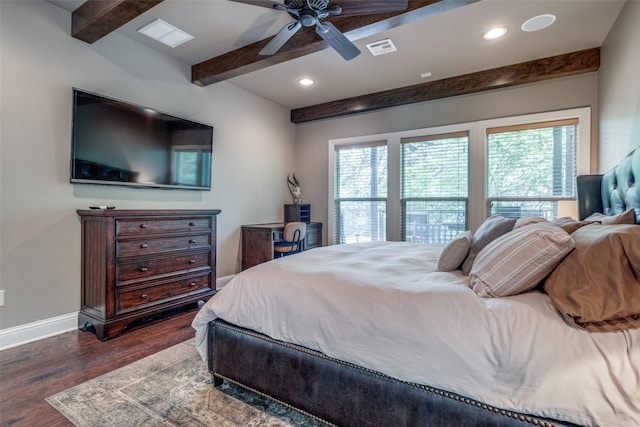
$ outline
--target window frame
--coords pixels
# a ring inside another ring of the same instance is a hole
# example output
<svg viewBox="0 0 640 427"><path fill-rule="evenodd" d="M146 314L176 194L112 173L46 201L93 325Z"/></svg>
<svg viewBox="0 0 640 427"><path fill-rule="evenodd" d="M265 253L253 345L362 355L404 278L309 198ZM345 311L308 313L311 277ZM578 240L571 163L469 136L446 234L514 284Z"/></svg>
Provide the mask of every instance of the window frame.
<svg viewBox="0 0 640 427"><path fill-rule="evenodd" d="M407 204L413 202L458 202L464 204L464 229L468 229L469 197L469 158L470 136L468 131L459 131L461 132L439 133L432 133L428 135L423 135L415 137L410 137L400 138L400 196L401 212L400 224L401 230L400 241L406 241L407 235L407 217L408 213ZM456 138L466 138L467 164L467 174L466 187L467 191L465 196L456 195L452 196L404 196L405 172L404 168L406 164L404 158L404 147L409 144L448 140ZM437 224L428 223L428 228ZM448 230L446 234L451 233Z"/></svg>
<svg viewBox="0 0 640 427"><path fill-rule="evenodd" d="M328 141L328 242L334 242L335 211L334 202L334 166L333 153L336 145L355 145L386 141L388 153L387 190L387 241L401 241L401 196L400 192L401 182L400 163L401 139L459 132L469 132L469 191L467 220L469 229L476 230L488 216L488 210L486 181L487 161L487 129L492 128L578 118L578 139L576 155L577 176L591 173L592 134L591 117L591 106L559 110L475 121L449 125L336 139L332 139Z"/></svg>
<svg viewBox="0 0 640 427"><path fill-rule="evenodd" d="M578 118L565 118L558 120L529 122L524 124L511 125L494 127L487 127L485 133L485 160L488 165L489 159L489 141L490 135L496 135L505 133L532 130L536 130L567 126L575 126L576 132L575 139L576 177L577 175L577 161L579 146L579 135L580 131L579 126L580 122ZM572 183L573 189L573 195L545 196L528 197L524 196L503 196L489 195L489 176L487 172L484 178L486 195L485 199L487 214L492 213L492 207L494 203L507 202L523 203L532 202L549 202L556 203L560 201L575 201L577 197L575 179Z"/></svg>
<svg viewBox="0 0 640 427"><path fill-rule="evenodd" d="M329 238L328 241L332 244L336 244L336 230L340 227L335 216L336 208L335 173L335 155L336 151L352 149L379 147L385 147L387 151L387 177L389 172L389 147L386 139L367 139L358 143L330 144L329 157L330 170L329 183L329 192L331 195L329 202L330 212L329 229L328 234ZM338 203L343 202L386 202L387 211L389 206L388 197L388 187L387 189L387 195L383 197L350 197L340 198ZM389 223L388 218L385 226L385 230ZM390 180L387 179L387 186Z"/></svg>

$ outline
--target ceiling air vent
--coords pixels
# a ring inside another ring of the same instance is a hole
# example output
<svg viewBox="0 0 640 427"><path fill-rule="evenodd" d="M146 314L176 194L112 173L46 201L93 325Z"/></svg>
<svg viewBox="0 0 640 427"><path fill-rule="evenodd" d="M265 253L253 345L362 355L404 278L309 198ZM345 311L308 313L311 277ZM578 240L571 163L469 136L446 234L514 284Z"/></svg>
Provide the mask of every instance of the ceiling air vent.
<svg viewBox="0 0 640 427"><path fill-rule="evenodd" d="M369 50L373 56L376 56L397 51L397 49L393 43L390 39L382 40L367 44L366 46Z"/></svg>

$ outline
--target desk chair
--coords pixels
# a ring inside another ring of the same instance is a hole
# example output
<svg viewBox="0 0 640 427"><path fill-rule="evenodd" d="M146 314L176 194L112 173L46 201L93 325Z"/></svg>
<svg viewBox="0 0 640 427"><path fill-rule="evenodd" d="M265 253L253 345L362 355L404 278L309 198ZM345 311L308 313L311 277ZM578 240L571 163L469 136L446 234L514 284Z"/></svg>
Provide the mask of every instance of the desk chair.
<svg viewBox="0 0 640 427"><path fill-rule="evenodd" d="M280 242L274 245L274 258L277 258L300 252L301 252L304 239L306 235L306 223L302 222L290 222L285 225L283 235L283 242Z"/></svg>

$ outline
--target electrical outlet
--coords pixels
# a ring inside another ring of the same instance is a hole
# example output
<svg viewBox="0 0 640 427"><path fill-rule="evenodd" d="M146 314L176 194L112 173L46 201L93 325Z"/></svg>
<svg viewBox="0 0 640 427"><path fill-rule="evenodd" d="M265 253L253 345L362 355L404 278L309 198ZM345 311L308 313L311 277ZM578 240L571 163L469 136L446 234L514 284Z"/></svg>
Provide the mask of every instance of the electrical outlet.
<svg viewBox="0 0 640 427"><path fill-rule="evenodd" d="M0 307L3 307L5 303L4 300L4 292L5 292L4 290L0 290Z"/></svg>

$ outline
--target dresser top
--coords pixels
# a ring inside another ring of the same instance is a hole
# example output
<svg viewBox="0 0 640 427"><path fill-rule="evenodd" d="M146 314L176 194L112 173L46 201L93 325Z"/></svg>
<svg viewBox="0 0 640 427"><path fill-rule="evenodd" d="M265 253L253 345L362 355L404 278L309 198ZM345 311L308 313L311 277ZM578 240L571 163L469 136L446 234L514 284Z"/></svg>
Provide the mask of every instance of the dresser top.
<svg viewBox="0 0 640 427"><path fill-rule="evenodd" d="M81 216L108 217L145 217L188 216L206 216L217 215L221 213L221 210L217 209L212 210L200 209L167 209L159 210L155 209L133 210L107 209L88 209L86 210L77 210L77 214Z"/></svg>

